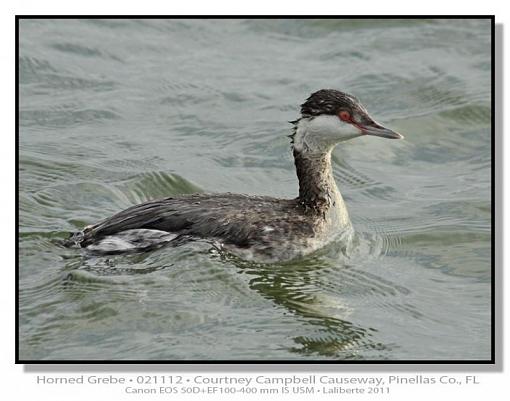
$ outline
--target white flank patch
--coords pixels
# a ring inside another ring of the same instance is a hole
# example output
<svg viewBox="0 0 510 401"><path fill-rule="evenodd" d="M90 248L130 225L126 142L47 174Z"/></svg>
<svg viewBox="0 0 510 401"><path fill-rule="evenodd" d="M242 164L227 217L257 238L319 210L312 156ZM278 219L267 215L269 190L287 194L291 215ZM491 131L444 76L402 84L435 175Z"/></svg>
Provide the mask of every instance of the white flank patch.
<svg viewBox="0 0 510 401"><path fill-rule="evenodd" d="M142 229L134 229L120 232L114 235L107 236L103 238L96 243L90 245L85 249L98 252L116 252L131 251L139 249L142 250L142 249L166 243L177 237L177 234L158 230Z"/></svg>

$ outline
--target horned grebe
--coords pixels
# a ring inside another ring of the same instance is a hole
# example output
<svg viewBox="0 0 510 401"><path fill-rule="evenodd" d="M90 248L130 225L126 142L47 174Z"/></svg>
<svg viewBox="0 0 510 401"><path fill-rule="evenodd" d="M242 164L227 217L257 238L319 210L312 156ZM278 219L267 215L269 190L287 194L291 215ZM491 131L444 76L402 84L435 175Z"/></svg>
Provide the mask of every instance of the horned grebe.
<svg viewBox="0 0 510 401"><path fill-rule="evenodd" d="M402 135L384 127L373 120L356 97L336 90L324 89L312 94L301 107L301 117L295 121L291 142L299 185L299 196L294 199L281 199L265 196L252 196L228 193L222 194L200 194L184 195L149 201L129 208L107 219L86 227L80 232L72 234L68 242L95 252L106 253L148 250L169 243L178 244L183 240L195 238L209 240L227 251L246 259L252 259L263 262L285 261L305 255L323 246L338 236L352 232L352 228L346 207L333 177L331 162L331 153L336 144L359 136L370 135L393 139L402 139Z"/></svg>

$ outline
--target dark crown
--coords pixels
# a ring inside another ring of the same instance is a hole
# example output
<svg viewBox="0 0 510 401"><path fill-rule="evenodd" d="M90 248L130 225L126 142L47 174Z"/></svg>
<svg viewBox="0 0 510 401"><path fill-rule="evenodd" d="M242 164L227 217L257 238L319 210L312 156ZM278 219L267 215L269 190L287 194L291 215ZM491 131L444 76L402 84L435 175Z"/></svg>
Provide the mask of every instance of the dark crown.
<svg viewBox="0 0 510 401"><path fill-rule="evenodd" d="M337 114L339 110L344 108L350 110L357 109L361 109L362 107L359 101L356 97L334 89L322 89L310 95L308 99L301 106L301 113L303 117L307 117L316 116L324 114L329 115L333 115Z"/></svg>

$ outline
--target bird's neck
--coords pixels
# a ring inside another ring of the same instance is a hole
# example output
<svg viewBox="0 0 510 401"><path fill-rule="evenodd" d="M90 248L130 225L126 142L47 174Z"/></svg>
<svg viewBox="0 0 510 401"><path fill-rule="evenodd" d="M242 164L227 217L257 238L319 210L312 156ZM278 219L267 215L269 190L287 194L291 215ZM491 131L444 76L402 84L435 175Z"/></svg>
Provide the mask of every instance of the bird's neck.
<svg viewBox="0 0 510 401"><path fill-rule="evenodd" d="M319 132L315 132L310 136L308 131L310 120L306 118L301 118L295 122L294 132L291 136L291 140L299 186L299 201L307 213L312 213L324 219L325 223L324 227L328 227L333 231L340 227L344 228L350 225L348 213L342 197L334 179L331 160L331 156L335 143L327 140L327 135L321 136Z"/></svg>
<svg viewBox="0 0 510 401"><path fill-rule="evenodd" d="M331 149L325 152L313 153L294 148L293 151L297 175L299 183L299 201L307 209L327 217L331 212L335 212L336 215L341 214L338 218L342 220L348 219L346 209L342 197L334 179L331 161Z"/></svg>

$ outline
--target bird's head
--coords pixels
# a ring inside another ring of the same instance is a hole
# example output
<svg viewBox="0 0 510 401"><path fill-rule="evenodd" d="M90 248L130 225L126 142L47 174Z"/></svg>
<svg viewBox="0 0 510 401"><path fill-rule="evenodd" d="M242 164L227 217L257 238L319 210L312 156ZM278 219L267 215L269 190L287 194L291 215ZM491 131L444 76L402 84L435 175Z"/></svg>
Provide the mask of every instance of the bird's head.
<svg viewBox="0 0 510 401"><path fill-rule="evenodd" d="M315 152L324 152L329 150L338 143L361 136L369 135L392 139L403 139L402 135L377 123L368 113L365 108L356 97L334 89L322 89L312 94L301 106L301 118L293 122L296 130L292 136L294 149Z"/></svg>

